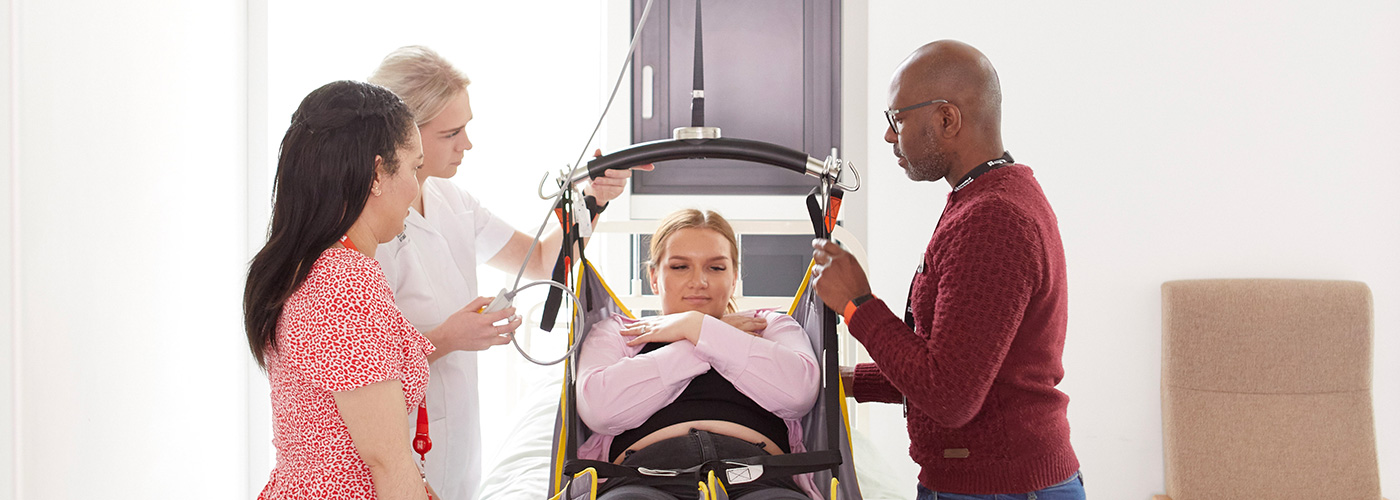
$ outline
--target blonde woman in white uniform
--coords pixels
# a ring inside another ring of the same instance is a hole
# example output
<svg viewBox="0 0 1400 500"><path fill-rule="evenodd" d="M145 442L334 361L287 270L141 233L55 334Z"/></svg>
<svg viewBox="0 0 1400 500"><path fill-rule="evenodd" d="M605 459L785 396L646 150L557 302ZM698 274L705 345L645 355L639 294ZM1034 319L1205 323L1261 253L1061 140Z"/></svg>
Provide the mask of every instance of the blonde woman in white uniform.
<svg viewBox="0 0 1400 500"><path fill-rule="evenodd" d="M381 245L376 255L395 294L395 301L404 314L438 349L430 357L430 379L426 397L433 450L427 455L427 478L445 500L466 500L475 498L481 466L479 403L476 351L507 343L521 321L512 308L488 314L476 313L490 302L490 297L478 297L476 266L481 261L514 274L522 266L534 237L516 230L482 206L470 193L448 180L457 173L465 152L473 147L464 129L473 116L466 86L471 82L438 54L425 47L409 45L389 54L368 81L392 89L408 104L422 135L424 159L417 176L422 191L405 222L405 232L392 242ZM549 278L563 237L556 226L535 250L525 271L526 278ZM609 170L606 177L595 180L583 191L603 205L620 195L631 173L627 170ZM522 185L521 196L534 194ZM502 327L492 324L510 318Z"/></svg>

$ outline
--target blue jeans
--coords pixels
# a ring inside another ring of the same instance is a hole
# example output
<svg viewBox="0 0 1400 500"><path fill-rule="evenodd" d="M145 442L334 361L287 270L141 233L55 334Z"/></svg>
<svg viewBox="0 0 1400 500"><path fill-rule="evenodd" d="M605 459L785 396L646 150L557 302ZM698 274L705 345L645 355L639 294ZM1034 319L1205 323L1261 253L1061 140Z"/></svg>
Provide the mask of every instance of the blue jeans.
<svg viewBox="0 0 1400 500"><path fill-rule="evenodd" d="M978 495L934 492L919 484L917 490L917 500L1086 500L1081 473L1077 472L1064 481L1046 488L1028 493L1012 494L1000 494Z"/></svg>

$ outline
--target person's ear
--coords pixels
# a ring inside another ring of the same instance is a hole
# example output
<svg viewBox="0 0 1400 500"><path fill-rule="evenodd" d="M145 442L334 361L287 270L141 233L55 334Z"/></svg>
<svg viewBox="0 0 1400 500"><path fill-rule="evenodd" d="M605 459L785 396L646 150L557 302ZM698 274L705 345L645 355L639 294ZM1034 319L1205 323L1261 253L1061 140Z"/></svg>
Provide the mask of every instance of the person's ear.
<svg viewBox="0 0 1400 500"><path fill-rule="evenodd" d="M374 164L375 178L372 183L371 191L374 196L380 196L382 193L381 182L385 180L384 169L383 170L384 160L380 155L376 155Z"/></svg>
<svg viewBox="0 0 1400 500"><path fill-rule="evenodd" d="M654 265L648 262L645 267L647 276L653 293L659 295L657 276Z"/></svg>
<svg viewBox="0 0 1400 500"><path fill-rule="evenodd" d="M962 117L960 109L956 106L951 104L946 104L939 107L938 118L942 131L943 138L951 138L957 136L960 131L962 124Z"/></svg>

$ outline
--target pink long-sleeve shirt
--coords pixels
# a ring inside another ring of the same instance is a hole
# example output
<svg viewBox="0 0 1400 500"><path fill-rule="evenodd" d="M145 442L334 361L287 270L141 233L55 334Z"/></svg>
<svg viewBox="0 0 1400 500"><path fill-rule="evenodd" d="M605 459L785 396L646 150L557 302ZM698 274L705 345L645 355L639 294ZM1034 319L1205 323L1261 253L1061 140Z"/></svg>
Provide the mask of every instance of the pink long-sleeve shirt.
<svg viewBox="0 0 1400 500"><path fill-rule="evenodd" d="M820 367L805 331L793 318L769 309L741 313L766 319L769 325L756 336L737 329L717 318L707 316L703 318L698 344L677 341L648 353L639 354L644 345L628 346L620 330L637 321L619 315L595 324L584 341L579 362L577 410L581 420L595 433L579 448L579 458L606 461L613 437L625 431L638 427L657 411L676 400L692 379L713 368L757 404L784 420L787 426L790 449L795 453L804 451L800 419L810 411L820 391ZM800 486L815 498L820 498L808 473L796 477Z"/></svg>

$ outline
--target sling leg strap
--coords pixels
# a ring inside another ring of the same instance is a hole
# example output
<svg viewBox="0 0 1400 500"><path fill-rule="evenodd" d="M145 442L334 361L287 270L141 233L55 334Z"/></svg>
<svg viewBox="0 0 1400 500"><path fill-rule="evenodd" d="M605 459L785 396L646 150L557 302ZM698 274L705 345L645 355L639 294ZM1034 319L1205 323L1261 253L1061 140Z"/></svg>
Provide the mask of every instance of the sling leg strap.
<svg viewBox="0 0 1400 500"><path fill-rule="evenodd" d="M645 467L629 466L594 460L572 460L565 463L564 472L571 475L590 467L597 471L599 477L631 477L650 481L670 482L676 478L684 479L686 483L703 475L705 471L713 470L726 473L727 483L740 484L766 477L781 477L820 471L832 468L842 463L841 453L835 449L818 451L778 455L768 455L734 459L724 459L707 461L699 465L683 469L653 469ZM746 477L739 477L740 481L733 481L727 473L741 469L748 473Z"/></svg>

